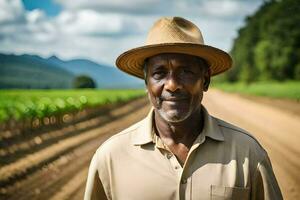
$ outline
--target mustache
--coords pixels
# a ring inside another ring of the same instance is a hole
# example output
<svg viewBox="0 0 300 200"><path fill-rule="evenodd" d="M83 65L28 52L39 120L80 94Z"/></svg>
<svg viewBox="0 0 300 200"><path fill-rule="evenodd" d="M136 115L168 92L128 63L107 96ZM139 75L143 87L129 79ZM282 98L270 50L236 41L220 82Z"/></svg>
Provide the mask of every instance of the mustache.
<svg viewBox="0 0 300 200"><path fill-rule="evenodd" d="M188 99L190 96L185 92L180 91L178 92L170 92L167 91L163 92L159 98L160 101L166 100L183 99Z"/></svg>

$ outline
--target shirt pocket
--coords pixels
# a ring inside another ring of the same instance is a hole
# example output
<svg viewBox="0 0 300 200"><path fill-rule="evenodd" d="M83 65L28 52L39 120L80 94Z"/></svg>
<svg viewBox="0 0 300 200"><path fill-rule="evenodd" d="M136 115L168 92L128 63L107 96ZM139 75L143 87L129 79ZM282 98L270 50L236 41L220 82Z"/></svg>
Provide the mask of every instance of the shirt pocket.
<svg viewBox="0 0 300 200"><path fill-rule="evenodd" d="M221 186L211 185L211 192L210 199L213 200L248 200L250 195L250 191L249 188L239 187L229 187Z"/></svg>

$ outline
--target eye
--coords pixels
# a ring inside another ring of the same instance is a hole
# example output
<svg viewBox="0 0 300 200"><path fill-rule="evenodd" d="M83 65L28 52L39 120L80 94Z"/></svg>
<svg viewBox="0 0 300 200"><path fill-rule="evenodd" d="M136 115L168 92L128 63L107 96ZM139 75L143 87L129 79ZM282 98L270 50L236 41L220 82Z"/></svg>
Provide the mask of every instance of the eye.
<svg viewBox="0 0 300 200"><path fill-rule="evenodd" d="M190 70L184 70L185 73L194 73Z"/></svg>
<svg viewBox="0 0 300 200"><path fill-rule="evenodd" d="M191 74L191 75L195 74L192 70L186 69L185 70L184 68L183 73L187 74Z"/></svg>
<svg viewBox="0 0 300 200"><path fill-rule="evenodd" d="M155 71L152 73L152 77L155 79L160 79L164 77L165 77L166 73L164 70L157 70L159 71Z"/></svg>

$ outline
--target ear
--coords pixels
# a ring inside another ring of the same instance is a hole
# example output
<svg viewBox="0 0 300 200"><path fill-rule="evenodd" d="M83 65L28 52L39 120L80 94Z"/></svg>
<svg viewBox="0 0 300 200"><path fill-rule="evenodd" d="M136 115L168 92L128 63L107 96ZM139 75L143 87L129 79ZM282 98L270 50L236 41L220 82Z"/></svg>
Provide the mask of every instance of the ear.
<svg viewBox="0 0 300 200"><path fill-rule="evenodd" d="M210 68L207 68L207 70L205 70L204 77L203 90L204 92L208 91L208 89L210 84L211 70Z"/></svg>

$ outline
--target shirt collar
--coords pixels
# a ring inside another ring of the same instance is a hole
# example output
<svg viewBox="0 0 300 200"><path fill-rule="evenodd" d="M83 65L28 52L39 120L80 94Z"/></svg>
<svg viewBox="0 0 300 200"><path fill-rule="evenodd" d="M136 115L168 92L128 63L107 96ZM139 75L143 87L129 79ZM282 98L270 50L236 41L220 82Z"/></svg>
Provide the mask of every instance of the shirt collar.
<svg viewBox="0 0 300 200"><path fill-rule="evenodd" d="M132 143L135 145L142 145L150 143L155 143L156 141L155 136L154 138L153 123L153 115L154 111L153 106L147 116L147 117L140 122L135 133L132 138ZM209 114L204 106L202 104L202 110L204 118L204 126L202 131L199 135L196 140L203 137L204 136L210 137L212 139L219 141L224 141L224 137L223 133L220 128L216 119Z"/></svg>
<svg viewBox="0 0 300 200"><path fill-rule="evenodd" d="M132 136L132 143L135 145L141 145L146 144L152 142L154 142L152 131L153 129L153 122L152 122L154 110L153 107L152 107L146 118L139 122L137 129L133 135Z"/></svg>
<svg viewBox="0 0 300 200"><path fill-rule="evenodd" d="M207 109L202 105L202 110L204 118L204 126L201 134L203 133L204 135L209 137L212 139L219 141L224 141L224 136L222 131L220 127L219 126L217 119L216 119L208 113Z"/></svg>

